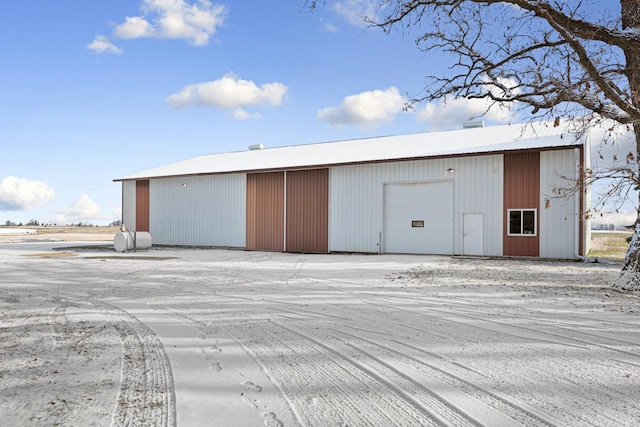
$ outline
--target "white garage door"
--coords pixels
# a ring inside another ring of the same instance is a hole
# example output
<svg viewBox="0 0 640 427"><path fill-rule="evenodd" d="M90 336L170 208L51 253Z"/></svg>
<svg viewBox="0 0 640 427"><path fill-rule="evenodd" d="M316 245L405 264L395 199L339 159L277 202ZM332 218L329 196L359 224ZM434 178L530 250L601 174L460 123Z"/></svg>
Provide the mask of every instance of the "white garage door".
<svg viewBox="0 0 640 427"><path fill-rule="evenodd" d="M453 254L453 181L448 181L428 183L384 184L384 228L383 233L384 253Z"/></svg>

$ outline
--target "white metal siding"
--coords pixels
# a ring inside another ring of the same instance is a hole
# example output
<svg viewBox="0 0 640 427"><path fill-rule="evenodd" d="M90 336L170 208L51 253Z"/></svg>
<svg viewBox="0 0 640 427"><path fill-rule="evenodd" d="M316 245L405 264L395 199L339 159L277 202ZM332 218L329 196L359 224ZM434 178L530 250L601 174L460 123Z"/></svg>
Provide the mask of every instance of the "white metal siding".
<svg viewBox="0 0 640 427"><path fill-rule="evenodd" d="M158 179L151 179L150 184L150 231L154 244L233 247L245 247L246 243L245 233L246 225L246 174L226 174L221 175L182 177Z"/></svg>
<svg viewBox="0 0 640 427"><path fill-rule="evenodd" d="M122 223L127 226L129 230L135 231L136 219L136 181L122 181Z"/></svg>
<svg viewBox="0 0 640 427"><path fill-rule="evenodd" d="M484 227L484 214L466 213L463 216L463 255L473 255L480 256L484 255L484 245L483 241Z"/></svg>
<svg viewBox="0 0 640 427"><path fill-rule="evenodd" d="M540 257L555 258L575 258L577 251L579 224L579 193L566 197L559 198L557 193L553 193L554 188L565 188L575 185L575 179L577 178L579 154L578 149L541 152L540 159L540 211ZM544 207L548 198L549 202L548 208Z"/></svg>
<svg viewBox="0 0 640 427"><path fill-rule="evenodd" d="M592 239L591 228L591 219L587 217L583 222L583 243L584 249L583 255L587 256L591 248ZM591 168L591 137L589 132L586 142L583 147L583 172ZM591 194L590 185L585 189L585 194L582 209L585 214L591 206Z"/></svg>
<svg viewBox="0 0 640 427"><path fill-rule="evenodd" d="M503 256L503 241L504 159L503 155L493 155L489 156L482 156L459 158L455 166L454 180L454 254L463 254L463 213L483 214L484 218L483 241L483 254L487 256Z"/></svg>
<svg viewBox="0 0 640 427"><path fill-rule="evenodd" d="M454 180L454 253L458 254L462 253L462 214L467 213L483 213L485 218L484 251L486 255L502 255L503 155L487 155L481 156L396 162L334 167L330 169L329 238L329 250L351 252L380 252L379 246L383 228L383 192L385 183L398 183ZM454 172L446 172L451 167Z"/></svg>
<svg viewBox="0 0 640 427"><path fill-rule="evenodd" d="M384 189L384 216L383 247L385 253L444 254L452 254L453 248L453 181L439 181L437 182L398 184L385 184Z"/></svg>

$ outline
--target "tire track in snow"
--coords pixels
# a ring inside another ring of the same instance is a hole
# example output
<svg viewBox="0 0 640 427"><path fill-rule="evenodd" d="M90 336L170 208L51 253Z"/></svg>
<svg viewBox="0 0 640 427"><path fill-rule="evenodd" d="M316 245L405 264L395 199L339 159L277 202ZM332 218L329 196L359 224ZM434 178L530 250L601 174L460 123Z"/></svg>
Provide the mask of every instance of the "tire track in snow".
<svg viewBox="0 0 640 427"><path fill-rule="evenodd" d="M630 352L606 345L587 340L572 337L565 335L529 328L521 325L515 326L502 321L488 319L484 317L471 316L464 311L452 308L445 309L432 307L429 307L429 313L415 309L401 308L385 304L374 302L370 304L381 306L393 310L402 311L418 315L435 318L452 323L461 324L469 327L536 342L540 342L577 348L584 350L590 350L585 345L590 346L598 347L636 357L639 357L634 353ZM565 341L572 341L583 345L573 344L568 343ZM436 316L430 312L437 312L441 314Z"/></svg>
<svg viewBox="0 0 640 427"><path fill-rule="evenodd" d="M351 355L347 355L336 346L318 338L310 335L291 326L277 325L280 327L309 341L326 350L340 359L373 378L383 386L404 399L418 411L430 422L436 425L447 425L466 426L479 425L476 421L470 418L463 412L443 400L437 395L423 388L422 386L400 372L368 355L370 360L364 361Z"/></svg>
<svg viewBox="0 0 640 427"><path fill-rule="evenodd" d="M521 325L515 326L508 324L504 321L482 318L472 315L462 313L458 310L450 308L446 310L431 307L430 310L439 312L446 315L454 315L484 324L484 327L477 323L471 324L464 321L448 318L443 318L445 319L488 330L493 332L505 334L541 342L547 342L560 345L579 347L588 350L588 347L572 345L564 341L570 341L589 346L596 347L620 353L640 359L640 355L636 353L621 349L586 338L579 338L565 334L526 327ZM638 346L636 342L631 342L618 339L601 337L594 334L555 326L565 332L571 332L575 334L582 334L592 338L594 337L616 341L624 344ZM526 331L526 333L507 332L518 330ZM485 324L490 324L497 325L497 327L493 327ZM551 337L554 339L542 338L544 336Z"/></svg>
<svg viewBox="0 0 640 427"><path fill-rule="evenodd" d="M529 328L521 325L515 326L511 319L518 319L517 315L503 312L493 313L493 319L486 319L486 313L468 308L452 307L448 304L443 304L442 301L417 294L421 297L410 300L412 303L419 301L446 307L446 309L429 307L431 311L436 311L447 314L455 314L472 320L477 323L467 325L473 327L525 339L576 347L588 350L588 347L566 343L570 341L623 354L640 363L640 354L636 351L630 351L615 347L613 343L617 343L625 346L640 347L640 340L630 341L631 336L627 336L628 340L613 336L606 332L597 333L577 329L585 327L560 319L549 319L536 316L535 320L539 326L551 329L553 331ZM506 306L484 302L483 305L499 311L504 310ZM638 325L618 322L608 322L635 328ZM499 329L488 325L482 326L478 323L491 323L499 325ZM462 300L471 305L474 301L457 297L456 299ZM526 334L511 332L506 330L524 330ZM530 314L538 314L541 312L534 310L529 310ZM582 317L571 317L582 321L589 320ZM542 338L542 335L555 338L550 340ZM629 360L623 363L635 364ZM497 320L496 316L500 317L504 320ZM607 341L612 344L606 344L602 341Z"/></svg>
<svg viewBox="0 0 640 427"><path fill-rule="evenodd" d="M259 331L238 325L234 327L233 336L242 336L244 349L257 360L290 401L302 425L394 425L398 426L413 425L443 425L439 420L429 419L404 399L397 395L384 384L350 363L343 357L339 357L314 343L272 322L268 331L264 327Z"/></svg>
<svg viewBox="0 0 640 427"><path fill-rule="evenodd" d="M246 344L235 336L228 330L226 330L227 335L239 345L246 353L252 357L272 383L276 386L280 394L285 400L293 415L300 425L303 425L302 419L296 407L293 403L289 395L283 390L282 386L277 379L273 377L271 370L266 367L260 359L247 348ZM276 414L273 412L263 414L263 420L266 427L282 427L283 424L278 420ZM255 399L250 398L244 399L243 393L241 396L243 401L251 407L254 405L257 410L257 405ZM245 382L240 384L246 388ZM260 389L262 392L262 388L259 385Z"/></svg>
<svg viewBox="0 0 640 427"><path fill-rule="evenodd" d="M268 348L272 343L266 342L267 337L273 338L274 345L284 345L277 340L279 339L301 354L295 357L282 351L280 358L290 358L294 363L303 364L321 363L328 360L330 365L333 358L324 358L323 354L318 362L308 357L308 353L318 355L319 350L312 345L305 345L300 343L292 344L289 337L268 326L268 318L288 326L290 320L285 319L287 312L305 332L313 336L321 333L315 328L322 328L324 324L340 324L356 334L371 334L366 326L379 324L383 325L377 336L382 342L390 342L381 336L385 329L390 333L401 333L406 328L419 331L423 334L433 335L440 344L445 343L453 337L439 334L432 334L428 326L423 329L411 325L418 325L426 323L418 318L429 314L424 311L435 305L438 311L443 305L449 310L451 304L440 304L420 298L382 294L355 292L348 290L329 295L318 294L317 289L309 293L293 296L288 294L285 301L279 301L279 298L265 294L266 300L255 298L217 295L212 303L197 304L206 310L195 309L193 315L202 329L214 319L221 319L225 327L228 326L239 332L238 336L243 342L250 341L246 350L249 354L256 353L254 359L263 361L267 371L275 372L271 378L278 378L284 389L294 402L295 407L308 409L303 409L305 424L309 419L320 425L319 419L326 421L326 418L313 418L313 410L328 412L332 410L331 402L322 396L306 399L296 395L301 389L294 387L302 384L289 382L288 376L293 377L301 375L300 370L288 369L279 370L273 348ZM517 381L522 380L521 389L531 388L548 382L552 374L549 370L539 372L540 377L530 377L518 371L508 371L499 365L484 374L475 370L475 375L470 376L477 380L480 374L491 381L501 385L498 388L508 394L520 396L520 392L513 388ZM464 321L456 323L444 318L441 312L431 317L433 321L432 325L438 329L438 324L450 324L443 331L452 331L461 330L473 336L473 332L468 329L479 322L462 316L475 314L467 312L465 308L449 312L449 317ZM536 337L522 337L521 332L513 325L508 325L515 334L509 335L505 329L499 334L513 336L521 339L528 339L531 343L518 344L521 349L536 349L538 342L556 345L568 343L552 339L547 340L548 336L540 336L538 330L532 329L525 334L532 333ZM440 364L463 378L460 367L472 373L472 370L462 364L440 356ZM554 399L541 400L541 407L549 414L562 412L562 405L553 405ZM576 398L577 405L589 405L588 391L579 392ZM588 422L588 417L561 418L567 423ZM247 304L230 304L222 301L222 296L243 301ZM484 330L496 334L495 328L501 325L484 323ZM365 303L362 307L369 306L369 310L354 310L353 302L357 300L358 304ZM589 349L574 342L569 342L570 347L583 351ZM413 355L418 359L424 359L424 355L420 355L419 347L415 347ZM376 397L370 397L370 404L360 405L367 408L377 404ZM367 418L354 416L358 424L367 424ZM399 310L416 317L412 318L403 315L392 315ZM552 383L569 385L571 378ZM376 318L382 313L386 320L378 323ZM493 343L501 344L500 338L490 338ZM311 297L317 305L307 305ZM274 309L278 315L265 314ZM536 423L532 421L529 425L545 425L540 422ZM352 348L355 356L361 349ZM329 305L331 309L324 311L320 309ZM578 381L572 384L572 388L582 383ZM573 411L578 415L581 411L573 407ZM376 311L376 307L384 307L383 311ZM311 384L316 378L310 378L307 384ZM220 309L227 313L218 316ZM527 393L521 394L527 402ZM237 324L241 322L248 322L245 326ZM319 381L324 381L324 377L318 376ZM380 355L376 352L372 352L374 357ZM212 310L212 304L216 304L216 309ZM336 303L330 306L332 298ZM385 305L385 297L389 303ZM497 319L505 319L503 315ZM412 351L404 349L405 353ZM615 423L615 417L610 419ZM512 398L517 402L519 398ZM285 364L289 361L280 361ZM306 415L311 414L312 419ZM483 314L495 314L491 312ZM507 409L501 412L507 413ZM456 340L450 341L455 344Z"/></svg>
<svg viewBox="0 0 640 427"><path fill-rule="evenodd" d="M176 307L168 306L162 306L155 304L148 304L150 308L156 311L170 316L184 324L198 333L198 338L207 339L207 334L211 331L214 321L207 318L203 313L196 316L186 314ZM265 374L276 387L287 403L292 413L301 426L302 424L301 420L294 406L287 395L282 389L280 385L270 374L269 369L257 358L248 349L245 342L233 335L228 327L220 326L213 328L218 333L222 333L228 336L255 360ZM240 393L240 400L251 409L258 410L259 408L257 399L247 394L247 392L258 393L262 391L262 387L249 381L242 381L241 385L244 391ZM210 363L209 370L217 373L223 370L222 364L214 361L216 355L221 354L221 349L215 345L211 345L206 347L200 347L199 350L204 360ZM284 425L277 417L275 411L261 414L265 427L283 427ZM209 305L204 305L200 304L201 308L211 309ZM190 304L190 308L195 308L199 304Z"/></svg>
<svg viewBox="0 0 640 427"><path fill-rule="evenodd" d="M353 313L349 312L350 317L336 315L335 311L331 314L312 310L288 309L269 307L269 309L280 311L284 311L307 317L307 319L319 319L330 320L335 319L340 320L342 324L346 322L354 322ZM386 381L385 378L395 378L402 377L402 373L399 372L381 362L373 369L369 369L360 363L355 363L358 368L375 376L382 382ZM406 377L396 382L399 386L390 385L398 392L403 393L403 390L409 390L409 396L414 395L416 384L411 384L411 379ZM379 330L375 331L365 328L349 325L345 326L355 330L372 333L383 334L389 336L393 334L385 332ZM438 401L435 405L433 401L426 405L422 403L418 403L410 396L407 400L411 400L417 407L422 407L427 406L432 407L440 405L446 406L447 402ZM328 349L328 344L314 340L304 333L297 332L298 334ZM268 301L279 305L292 305L299 306L299 303L287 302L282 302L270 300ZM449 420L447 424L464 425L464 421L458 420L453 421ZM377 375L375 371L386 371L386 376ZM474 420L468 418L467 422L471 425L475 424ZM552 423L538 422L537 425L548 425ZM334 348L329 349L335 353L340 354L340 352ZM346 356L345 359L352 363L352 357ZM448 338L439 334L429 334L443 338ZM287 329L288 328L280 324L280 327ZM414 328L422 332L425 332L422 329ZM371 322L360 322L368 324ZM536 419L540 422L540 417ZM374 356L369 357L373 360ZM436 395L435 400L439 399ZM464 411L460 411L464 415Z"/></svg>
<svg viewBox="0 0 640 427"><path fill-rule="evenodd" d="M503 310L513 308L513 307L493 302L468 298L455 295L448 295L445 297L440 297L436 298L430 297L423 292L412 291L404 288L406 292L416 296L413 300L428 302L432 304L449 306L453 303L456 304L458 310L464 310L478 313L477 307L481 306L498 310ZM598 316L608 317L610 319L599 319L601 324L614 324L637 328L640 328L640 322L624 322L610 318L617 315L610 313L598 313ZM566 312L562 312L562 319L549 320L545 317L538 320L545 320L564 322L564 319L592 320L592 318L576 313ZM517 308L530 314L535 314L547 316L551 314L557 314L557 312L552 312L526 307L519 307Z"/></svg>
<svg viewBox="0 0 640 427"><path fill-rule="evenodd" d="M116 307L106 303L98 303L106 309L108 316L114 321L114 327L118 332L123 346L122 359L122 374L112 426L149 425L164 427L171 427L176 426L176 410L173 377L168 357L160 340L150 328L128 313Z"/></svg>
<svg viewBox="0 0 640 427"><path fill-rule="evenodd" d="M438 321L439 324L442 319L442 316L432 316L419 309L400 308L395 300L393 306L384 303L385 299L384 297L377 300L371 301L371 298L358 301L373 307L381 307L391 312L397 311L411 314L419 317L426 316ZM488 379L502 383L504 379L509 379L513 381L522 381L526 379L510 371L504 371L502 375L496 376L494 371L490 376L460 364L450 361L452 365L460 367ZM556 413L559 409L553 400L548 400L546 405L543 406L545 413L521 402L523 406L529 408L529 412L537 414L540 419L545 419L550 420L546 425L559 423L552 417L546 414ZM352 310L348 313L354 317L353 321L357 321L367 324L376 323L379 319L379 312L371 311L369 315L363 314L367 311L359 310L356 312ZM405 327L412 329L417 329L409 326L405 325L403 319L399 317L395 319L392 317L381 323L388 325L396 325L386 328L386 331L399 333ZM552 383L556 381L555 377L549 376L542 372L538 372L539 378L532 378L529 383L532 388L538 385L540 381ZM590 405L589 394L590 393L578 388L575 398L584 405ZM399 297L395 299L402 300L402 305L409 306L421 303L405 298L403 299ZM466 322L448 322L452 325L461 324L465 327L473 326L473 324ZM546 341L542 339L537 339L529 337L534 347L537 343ZM590 349L582 346L569 344L570 347L575 347L587 351ZM333 313L343 308L347 311L348 307L340 306L335 306ZM550 343L555 345L564 343L554 341ZM438 359L445 360L442 356L436 355ZM427 309L424 305L420 305L420 309ZM499 367L497 367L492 370L503 370ZM340 324L341 328L349 325ZM580 419L586 421L585 417ZM377 338L381 335L377 333ZM398 340L397 344L402 344ZM570 378L565 380L570 382ZM480 328L482 331L487 329Z"/></svg>
<svg viewBox="0 0 640 427"><path fill-rule="evenodd" d="M618 343L629 346L640 347L640 339L633 340L634 336L628 333L631 332L638 334L640 330L634 331L619 331L611 332L599 330L591 331L584 330L589 328L589 325L583 325L560 320L558 319L546 319L536 317L535 320L539 326L558 329L564 332L570 332L580 335L584 335L591 339L595 338L600 340L607 341L614 343ZM506 315L501 317L507 317Z"/></svg>
<svg viewBox="0 0 640 427"><path fill-rule="evenodd" d="M185 325L202 334L206 334L207 330L210 325L205 322L196 320L192 317L186 315L176 307L165 305L161 306L157 304L148 303L147 306L152 310L166 314Z"/></svg>
<svg viewBox="0 0 640 427"><path fill-rule="evenodd" d="M550 340L542 337L549 337L553 334L528 328L521 328L523 332L518 332L519 327L510 325L500 322L473 316L463 315L450 308L445 309L428 306L428 312L424 312L425 308L424 303L403 299L405 305L416 304L416 309L401 308L376 302L370 304L381 306L391 310L401 311L424 317L447 321L452 324L457 324L467 327L471 327L497 334L512 336L530 341L534 344L539 343L547 343L580 349L586 356L591 352L592 348L575 344L568 344L563 341L564 336L556 334ZM575 413L582 414L576 419L580 422L589 423L601 417L615 424L624 418L625 411L620 412L622 418L618 418L609 411L605 415L593 407L594 403L591 399L591 392L585 388L583 383L574 381L569 376L560 380L573 385L572 398L565 400L565 404L577 405L586 409ZM521 386L528 382L532 388L541 383L554 384L559 382L558 376L543 370L537 372L535 377L530 379L520 374L516 376ZM566 337L567 339L576 342L622 353L637 358L637 354L588 341ZM560 415L566 412L557 407L556 399L547 399L543 405L548 414L558 410ZM498 365L493 369L492 379L498 379L495 375L498 371L502 371L504 378L513 377L513 372L504 369ZM624 394L624 391L614 389L609 392ZM576 422L575 418L570 422ZM589 416L584 415L591 412ZM432 313L437 312L441 314Z"/></svg>
<svg viewBox="0 0 640 427"><path fill-rule="evenodd" d="M396 360L404 366L410 366L421 373L459 390L474 399L490 408L511 418L515 422L525 425L547 426L562 425L562 423L548 414L495 390L490 390L471 381L460 373L460 368L486 378L486 375L474 369L440 355L411 345L402 340L394 339L387 340L396 348L381 344L378 340L390 335L401 336L400 330L407 328L448 341L449 337L411 326L399 319L392 322L393 327L375 331L368 331L348 325L340 324L340 329L331 329L336 333L344 336L343 340L353 343L359 340L373 347L377 350L370 353L371 357L381 351L390 360ZM391 311L399 311L418 316L425 315L419 311L401 308L367 300L360 301L371 306L383 307ZM375 312L372 316L367 316L364 311L360 311L357 317L358 321L365 324L370 324L375 321ZM360 332L364 332L376 336L375 340L369 340L354 333L345 331L344 327ZM415 301L403 299L405 305L411 304ZM495 420L485 425L497 425Z"/></svg>
<svg viewBox="0 0 640 427"><path fill-rule="evenodd" d="M524 425L550 426L561 425L559 421L530 407L526 408L522 402L516 402L499 392L484 387L464 378L453 370L445 367L447 363L442 356L432 353L398 340L391 341L399 347L392 348L379 342L361 337L353 334L338 330L333 330L338 334L346 336L350 341L348 345L355 347L354 341L361 341L366 346L373 347L380 351L390 359L411 367L418 371L423 373L432 378L463 392L470 397ZM494 421L486 425L495 425Z"/></svg>
<svg viewBox="0 0 640 427"><path fill-rule="evenodd" d="M122 310L107 303L96 301L78 303L65 299L54 309L50 315L54 348L62 345L74 350L89 336L84 329L77 331L66 317L66 312L69 307L82 308L101 314L105 319L105 324L109 324L116 330L122 346L120 383L112 414L111 427L123 426L152 425L162 427L171 427L176 426L175 400L172 371L162 343L150 329L136 318Z"/></svg>
<svg viewBox="0 0 640 427"><path fill-rule="evenodd" d="M606 333L600 334L575 329L585 326L566 321L567 318L577 319L583 321L592 319L564 313L562 315L562 319L556 318L549 318L549 313L544 313L538 310L526 309L529 315L529 319L534 318L539 324L543 324L548 327L554 327L562 330L597 338L604 340L608 340L630 345L636 346L640 345L640 340L634 341L623 340L618 337L613 337ZM512 318L519 316L513 313L504 313L504 309L511 308L503 305L483 301L480 303L471 299L453 296L448 297L456 302L461 302L470 307L476 307L480 304L496 311L493 314L506 318ZM427 297L420 293L415 293L421 297L411 299L415 302L426 302L440 306L445 306L449 310L470 315L481 316L487 313L485 311L479 311L476 309L457 306L455 309L441 299L436 299ZM640 324L629 323L612 320L600 321L600 325L606 323L620 325L635 329L632 332L637 334ZM600 344L587 340L588 345L589 344L598 346ZM505 322L492 321L495 323L505 324ZM560 334L563 338L567 336ZM483 319L490 322L492 320ZM547 317L540 317L542 315Z"/></svg>
<svg viewBox="0 0 640 427"><path fill-rule="evenodd" d="M464 411L445 400L399 370L375 356L355 346L349 344L347 345L360 353L347 356L335 346L317 338L307 338L333 353L343 358L360 370L366 373L402 397L435 423L440 423L444 425L469 426L480 426L479 422L471 417ZM306 335L298 332L302 336Z"/></svg>
<svg viewBox="0 0 640 427"><path fill-rule="evenodd" d="M252 338L243 344L245 351L249 354L260 364L271 379L273 383L277 384L287 398L301 425L347 425L358 420L361 424L372 425L375 417L368 418L371 414L361 414L359 406L353 403L354 397L361 397L362 392L349 384L354 380L354 376L339 372L335 375L329 375L305 356L312 353L307 347L299 343L286 344L280 333L278 337L263 331L259 336L269 342L263 342L256 336L252 336L245 331L241 330L242 336ZM323 367L328 364L324 358Z"/></svg>

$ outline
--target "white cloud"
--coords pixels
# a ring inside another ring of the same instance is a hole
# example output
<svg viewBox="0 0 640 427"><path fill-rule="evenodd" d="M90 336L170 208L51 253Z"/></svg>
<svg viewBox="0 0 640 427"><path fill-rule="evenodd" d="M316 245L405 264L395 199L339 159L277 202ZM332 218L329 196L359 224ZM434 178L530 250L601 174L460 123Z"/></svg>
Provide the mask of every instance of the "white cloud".
<svg viewBox="0 0 640 427"><path fill-rule="evenodd" d="M198 0L190 3L184 0L143 0L141 10L143 16L126 17L125 22L117 26L114 31L114 37L121 38L131 38L152 37L174 39L183 39L190 40L194 45L201 46L207 44L210 38L224 22L228 11L224 5L215 5L209 0Z"/></svg>
<svg viewBox="0 0 640 427"><path fill-rule="evenodd" d="M591 162L590 166L596 175L607 175L607 171L628 168L632 170L637 170L635 136L632 128L625 125L620 125L610 120L605 120L589 128L589 135L591 154ZM625 199L615 197L609 200L605 197L617 183L615 179L602 178L595 181L591 187L591 204L599 208L602 201L608 201L601 210L604 217L600 217L601 213L597 212L592 221L596 224L630 225L634 223L636 214L634 210L637 205L638 193L630 182L626 183L630 187L630 192ZM620 212L615 212L616 208Z"/></svg>
<svg viewBox="0 0 640 427"><path fill-rule="evenodd" d="M358 94L345 97L342 103L339 107L330 107L319 110L317 116L319 120L327 122L332 126L339 127L349 125L360 125L365 127L374 128L386 123L394 120L396 115L401 113L406 104L406 99L401 96L397 88L390 87L384 90L376 90L363 92Z"/></svg>
<svg viewBox="0 0 640 427"><path fill-rule="evenodd" d="M90 222L98 221L108 219L109 217L101 213L98 206L88 195L83 193L77 201L61 211L58 211L58 214L53 222L60 224L66 224Z"/></svg>
<svg viewBox="0 0 640 427"><path fill-rule="evenodd" d="M502 122L514 120L514 113L517 109L517 103L499 105L488 98L476 99L456 98L451 95L437 102L427 103L417 111L417 121L426 123L430 130L439 130L457 128L461 128L463 123L472 119L482 118L489 121ZM485 93L492 93L498 96L503 96L507 93L513 95L519 93L518 84L514 79L498 78L497 83L501 85L504 89L494 85L489 85L491 80L485 75L482 79L486 84Z"/></svg>
<svg viewBox="0 0 640 427"><path fill-rule="evenodd" d="M336 33L340 31L338 27L334 24L330 22L328 22L321 18L320 21L322 28L326 31L330 33Z"/></svg>
<svg viewBox="0 0 640 427"><path fill-rule="evenodd" d="M324 25L324 29L328 32L332 33L336 33L339 32L339 28L335 25L330 23L325 23Z"/></svg>
<svg viewBox="0 0 640 427"><path fill-rule="evenodd" d="M374 19L377 15L379 4L379 0L344 0L335 2L333 8L336 13L346 19L351 24L355 26L362 27L368 25L365 20L365 18Z"/></svg>
<svg viewBox="0 0 640 427"><path fill-rule="evenodd" d="M220 79L212 81L187 85L181 91L166 98L167 104L174 108L184 108L196 105L203 106L211 106L226 110L235 110L234 117L241 119L255 118L255 114L249 114L241 107L274 106L281 105L288 90L287 86L280 82L268 83L258 86L252 81L241 79L233 73L229 73Z"/></svg>
<svg viewBox="0 0 640 427"><path fill-rule="evenodd" d="M604 170L616 166L626 166L629 161L627 158L628 153L635 153L636 149L636 141L632 129L624 125L620 125L610 120L606 120L601 123L590 128L591 154L591 165L594 170ZM635 166L635 162L631 162L631 166Z"/></svg>
<svg viewBox="0 0 640 427"><path fill-rule="evenodd" d="M126 17L124 23L117 26L114 32L114 37L127 39L132 38L150 37L155 33L150 23L141 17Z"/></svg>
<svg viewBox="0 0 640 427"><path fill-rule="evenodd" d="M122 53L122 50L109 41L105 36L99 35L90 43L86 47L86 48L96 53L111 53L118 54Z"/></svg>
<svg viewBox="0 0 640 427"><path fill-rule="evenodd" d="M25 211L35 207L42 206L45 202L54 198L54 192L46 182L29 180L13 176L6 176L0 183L0 211Z"/></svg>
<svg viewBox="0 0 640 427"><path fill-rule="evenodd" d="M491 106L491 101L487 99L469 99L448 97L442 101L436 102L428 103L418 110L416 117L418 122L425 123L430 130L438 130L458 128L462 128L463 123L475 118L480 118L491 121L504 122L504 121L513 120L513 114L511 110L505 106L495 105Z"/></svg>
<svg viewBox="0 0 640 427"><path fill-rule="evenodd" d="M258 113L250 113L245 110L242 108L237 108L233 113L233 117L239 120L243 120L256 119L261 117L262 116Z"/></svg>
<svg viewBox="0 0 640 427"><path fill-rule="evenodd" d="M592 225L605 224L612 224L618 227L624 227L629 226L634 224L637 216L637 212L633 211L622 211L618 212L614 212L596 213L592 221Z"/></svg>

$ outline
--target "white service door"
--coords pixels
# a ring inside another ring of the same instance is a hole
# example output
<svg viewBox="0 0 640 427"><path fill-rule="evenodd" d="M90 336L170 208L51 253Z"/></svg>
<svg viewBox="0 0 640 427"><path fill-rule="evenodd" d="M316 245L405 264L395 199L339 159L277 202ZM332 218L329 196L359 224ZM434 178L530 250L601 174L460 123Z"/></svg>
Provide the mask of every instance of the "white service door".
<svg viewBox="0 0 640 427"><path fill-rule="evenodd" d="M474 255L483 256L483 214L463 214L463 255Z"/></svg>
<svg viewBox="0 0 640 427"><path fill-rule="evenodd" d="M423 183L384 184L384 226L383 230L384 252L389 253L438 254L453 254L453 181L440 181L442 182Z"/></svg>

